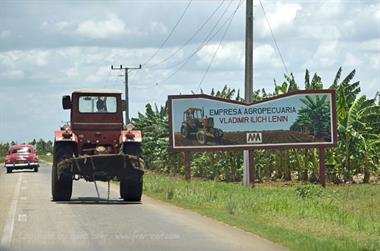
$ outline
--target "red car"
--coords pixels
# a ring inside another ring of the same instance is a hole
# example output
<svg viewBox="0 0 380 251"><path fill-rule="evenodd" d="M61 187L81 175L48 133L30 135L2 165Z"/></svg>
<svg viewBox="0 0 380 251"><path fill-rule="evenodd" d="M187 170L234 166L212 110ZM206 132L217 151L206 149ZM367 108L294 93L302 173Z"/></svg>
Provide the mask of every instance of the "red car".
<svg viewBox="0 0 380 251"><path fill-rule="evenodd" d="M37 154L35 148L31 145L14 145L16 146L11 146L8 151L7 155L5 159L5 166L7 169L7 173L11 173L13 169L32 169L35 171L33 172L38 172L39 164L39 162Z"/></svg>

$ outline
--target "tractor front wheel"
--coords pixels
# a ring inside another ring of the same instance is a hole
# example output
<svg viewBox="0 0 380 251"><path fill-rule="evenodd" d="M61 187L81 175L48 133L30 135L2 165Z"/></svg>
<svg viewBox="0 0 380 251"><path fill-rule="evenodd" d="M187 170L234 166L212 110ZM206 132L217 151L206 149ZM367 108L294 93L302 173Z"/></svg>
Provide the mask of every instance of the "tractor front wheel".
<svg viewBox="0 0 380 251"><path fill-rule="evenodd" d="M207 142L207 136L205 132L203 131L198 131L196 135L197 140L201 145L205 145Z"/></svg>
<svg viewBox="0 0 380 251"><path fill-rule="evenodd" d="M72 193L72 189L73 181L71 176L66 174L60 174L58 168L58 164L65 159L73 158L73 145L66 143L56 143L54 146L54 156L52 170L52 193L53 201L69 201L71 197Z"/></svg>

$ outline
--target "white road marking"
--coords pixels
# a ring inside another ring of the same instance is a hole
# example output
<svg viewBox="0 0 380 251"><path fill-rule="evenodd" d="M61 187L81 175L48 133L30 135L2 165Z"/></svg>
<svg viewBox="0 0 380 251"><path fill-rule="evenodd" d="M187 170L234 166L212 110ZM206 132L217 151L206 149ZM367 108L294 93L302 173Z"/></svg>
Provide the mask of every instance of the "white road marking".
<svg viewBox="0 0 380 251"><path fill-rule="evenodd" d="M26 222L27 220L27 215L25 214L19 214L18 217L18 221L21 222Z"/></svg>
<svg viewBox="0 0 380 251"><path fill-rule="evenodd" d="M21 190L25 190L26 188L26 186L22 186L21 189Z"/></svg>
<svg viewBox="0 0 380 251"><path fill-rule="evenodd" d="M23 201L27 200L27 197L20 197L20 200L25 200Z"/></svg>
<svg viewBox="0 0 380 251"><path fill-rule="evenodd" d="M20 187L23 173L20 173L20 175L14 192L9 211L8 216L5 223L1 240L0 245L1 247L5 249L9 249L11 243L14 226L15 218L17 207L18 198L20 193Z"/></svg>

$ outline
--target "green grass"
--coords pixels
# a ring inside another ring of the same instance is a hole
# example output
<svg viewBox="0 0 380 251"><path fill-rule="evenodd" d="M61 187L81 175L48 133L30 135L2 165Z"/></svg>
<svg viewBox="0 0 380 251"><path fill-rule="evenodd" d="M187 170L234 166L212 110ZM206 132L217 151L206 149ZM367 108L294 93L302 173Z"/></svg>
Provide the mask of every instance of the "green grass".
<svg viewBox="0 0 380 251"><path fill-rule="evenodd" d="M37 156L39 157L39 159L44 161L52 163L53 161L53 156L52 155L50 156L42 155Z"/></svg>
<svg viewBox="0 0 380 251"><path fill-rule="evenodd" d="M237 184L198 180L187 182L177 177L169 177L150 173L146 173L144 180L144 193L152 197L167 201L181 207L190 209L202 214L257 234L263 237L282 244L293 250L380 250L380 186L372 185L361 185L323 188L311 185L300 185L284 187L263 185L259 185L255 188L247 188Z"/></svg>

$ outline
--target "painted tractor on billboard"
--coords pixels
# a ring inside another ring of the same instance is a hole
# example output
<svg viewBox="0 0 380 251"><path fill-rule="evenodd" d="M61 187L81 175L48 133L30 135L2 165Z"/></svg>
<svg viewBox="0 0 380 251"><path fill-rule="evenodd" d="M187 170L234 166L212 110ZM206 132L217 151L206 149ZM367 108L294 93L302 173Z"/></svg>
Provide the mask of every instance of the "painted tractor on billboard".
<svg viewBox="0 0 380 251"><path fill-rule="evenodd" d="M214 128L214 119L211 117L204 117L204 109L194 108L189 108L183 112L183 121L181 125L181 133L184 138L190 139L195 137L198 143L202 145L206 145L209 140L213 140L219 143L222 139L223 135L222 129Z"/></svg>

